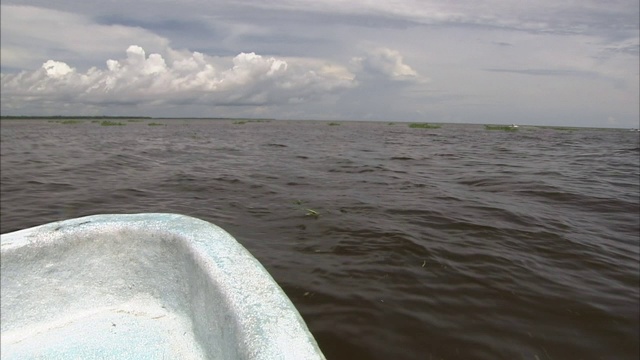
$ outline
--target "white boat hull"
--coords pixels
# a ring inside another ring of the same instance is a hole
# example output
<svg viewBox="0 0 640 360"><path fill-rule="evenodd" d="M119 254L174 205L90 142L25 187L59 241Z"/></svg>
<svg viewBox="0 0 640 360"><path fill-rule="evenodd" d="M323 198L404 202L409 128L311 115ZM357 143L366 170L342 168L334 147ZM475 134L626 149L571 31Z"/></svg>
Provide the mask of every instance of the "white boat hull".
<svg viewBox="0 0 640 360"><path fill-rule="evenodd" d="M138 214L134 215L98 215L58 222L1 235L1 326L2 359L296 359L325 359L298 312L282 290L259 262L230 235L213 224L186 216L171 214Z"/></svg>

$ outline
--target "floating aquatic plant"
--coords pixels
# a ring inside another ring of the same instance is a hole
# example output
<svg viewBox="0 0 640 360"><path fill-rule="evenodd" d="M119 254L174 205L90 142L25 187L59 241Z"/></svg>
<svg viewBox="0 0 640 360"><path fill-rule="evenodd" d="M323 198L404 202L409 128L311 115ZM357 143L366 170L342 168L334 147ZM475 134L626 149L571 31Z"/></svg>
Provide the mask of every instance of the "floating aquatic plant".
<svg viewBox="0 0 640 360"><path fill-rule="evenodd" d="M440 125L436 125L427 123L412 123L408 125L410 128L414 128L433 129L437 129L441 127Z"/></svg>
<svg viewBox="0 0 640 360"><path fill-rule="evenodd" d="M101 126L120 126L125 125L125 123L117 122L116 122L105 120L100 123Z"/></svg>
<svg viewBox="0 0 640 360"><path fill-rule="evenodd" d="M256 123L263 123L270 122L273 120L271 119L248 119L241 118L237 119L234 119L233 124L237 124Z"/></svg>
<svg viewBox="0 0 640 360"><path fill-rule="evenodd" d="M293 203L305 211L305 216L308 216L316 218L320 216L320 213L317 211L313 209L307 208L302 207L302 206L304 202L301 200L295 200Z"/></svg>
<svg viewBox="0 0 640 360"><path fill-rule="evenodd" d="M560 131L574 131L580 129L575 127L570 127L552 126L536 126L537 128L542 129L548 129Z"/></svg>
<svg viewBox="0 0 640 360"><path fill-rule="evenodd" d="M321 215L318 212L312 209L306 209L305 208L306 212L305 216L319 217Z"/></svg>
<svg viewBox="0 0 640 360"><path fill-rule="evenodd" d="M517 131L518 129L519 128L511 125L485 125L485 129L488 130L492 130L511 131Z"/></svg>
<svg viewBox="0 0 640 360"><path fill-rule="evenodd" d="M166 124L158 123L150 122L152 123L148 123L148 126L166 126Z"/></svg>
<svg viewBox="0 0 640 360"><path fill-rule="evenodd" d="M339 123L335 122L331 122L327 124L330 126L337 126L341 124Z"/></svg>

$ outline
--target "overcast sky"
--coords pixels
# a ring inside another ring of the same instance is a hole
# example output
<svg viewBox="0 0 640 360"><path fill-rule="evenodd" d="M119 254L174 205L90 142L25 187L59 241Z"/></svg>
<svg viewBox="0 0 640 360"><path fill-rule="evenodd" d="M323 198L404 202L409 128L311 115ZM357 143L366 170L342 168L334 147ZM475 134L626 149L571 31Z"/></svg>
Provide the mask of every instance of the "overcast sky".
<svg viewBox="0 0 640 360"><path fill-rule="evenodd" d="M366 120L622 127L640 127L639 0L467 0L445 1L413 0L135 0L22 0L1 0L1 109L3 115L133 115L175 117L252 117L290 119Z"/></svg>

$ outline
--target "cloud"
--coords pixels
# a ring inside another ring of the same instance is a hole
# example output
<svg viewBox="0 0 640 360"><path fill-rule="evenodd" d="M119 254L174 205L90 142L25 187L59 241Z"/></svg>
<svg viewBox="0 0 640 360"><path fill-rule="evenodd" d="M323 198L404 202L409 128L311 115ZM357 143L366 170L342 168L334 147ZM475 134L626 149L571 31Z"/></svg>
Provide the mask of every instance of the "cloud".
<svg viewBox="0 0 640 360"><path fill-rule="evenodd" d="M489 68L484 71L495 72L510 73L517 74L537 76L569 76L592 77L596 77L597 73L593 72L577 70L557 69L507 69Z"/></svg>
<svg viewBox="0 0 640 360"><path fill-rule="evenodd" d="M223 68L211 58L199 52L187 53L170 50L169 63L160 54L154 53L147 56L142 47L133 45L128 48L124 59L106 61L106 68L101 69L93 67L85 72L80 72L63 62L47 60L39 70L22 72L15 74L2 74L1 81L3 107L15 108L30 102L64 102L78 104L106 105L111 104L170 104L233 105L263 105L297 103L314 100L328 94L356 86L354 76L345 69L336 64L318 64L311 61L278 59L273 57L266 57L253 53L241 53L231 59L231 67ZM219 59L218 63L223 63L229 59Z"/></svg>
<svg viewBox="0 0 640 360"><path fill-rule="evenodd" d="M636 57L640 54L640 37L632 37L634 38L625 39L621 41L612 42L605 47L603 50L612 53L617 53L630 55Z"/></svg>
<svg viewBox="0 0 640 360"><path fill-rule="evenodd" d="M568 0L540 0L533 2L516 2L500 0L467 0L449 1L427 0L363 1L341 0L279 0L263 2L249 0L236 2L248 7L261 7L266 11L294 11L304 13L325 14L342 18L347 21L354 23L358 22L355 18L378 19L377 25L391 24L396 27L401 21L410 26L421 25L458 25L505 29L541 33L572 34L583 34L604 31L613 33L622 32L637 32L638 5L636 0L611 0L605 4L598 0L583 0L579 2ZM360 22L364 27L369 21Z"/></svg>
<svg viewBox="0 0 640 360"><path fill-rule="evenodd" d="M423 81L424 79L412 68L408 65L404 63L402 55L398 51L386 48L378 48L368 50L366 56L356 57L352 58L352 63L361 74L376 76L381 76L387 79L397 81Z"/></svg>
<svg viewBox="0 0 640 360"><path fill-rule="evenodd" d="M526 114L532 122L602 123L611 114L620 125L638 122L638 0L599 1L543 0L517 3L501 0L463 0L446 2L433 0L356 1L339 0L241 0L137 1L5 0L1 6L2 114L136 114L154 116L246 116L362 119L373 113L376 117L417 120L453 119L463 122L506 121ZM141 48L123 53L133 43Z"/></svg>
<svg viewBox="0 0 640 360"><path fill-rule="evenodd" d="M166 48L170 44L168 40L140 27L109 24L96 24L91 17L68 12L30 6L3 5L1 7L2 24L2 50L0 54L0 58L3 68L23 69L36 67L45 59L55 57L60 60L77 62L79 67L88 68L87 63L99 61L116 54L131 43L131 39L135 39L136 43L154 51L159 51Z"/></svg>
<svg viewBox="0 0 640 360"><path fill-rule="evenodd" d="M54 61L53 60L49 60L43 64L42 68L45 69L47 76L52 78L59 79L64 77L68 74L74 71L74 69L70 68L66 63Z"/></svg>

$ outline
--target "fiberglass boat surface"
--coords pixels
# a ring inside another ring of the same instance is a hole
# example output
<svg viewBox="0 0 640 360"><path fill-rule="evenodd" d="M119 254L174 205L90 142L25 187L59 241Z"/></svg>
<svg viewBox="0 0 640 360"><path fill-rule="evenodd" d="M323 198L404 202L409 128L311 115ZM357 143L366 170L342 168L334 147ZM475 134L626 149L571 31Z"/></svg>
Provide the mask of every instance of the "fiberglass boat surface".
<svg viewBox="0 0 640 360"><path fill-rule="evenodd" d="M175 214L134 214L130 215L96 215L52 223L1 235L1 327L2 359L296 359L325 359L303 320L287 296L259 262L229 234L217 226L202 220Z"/></svg>

